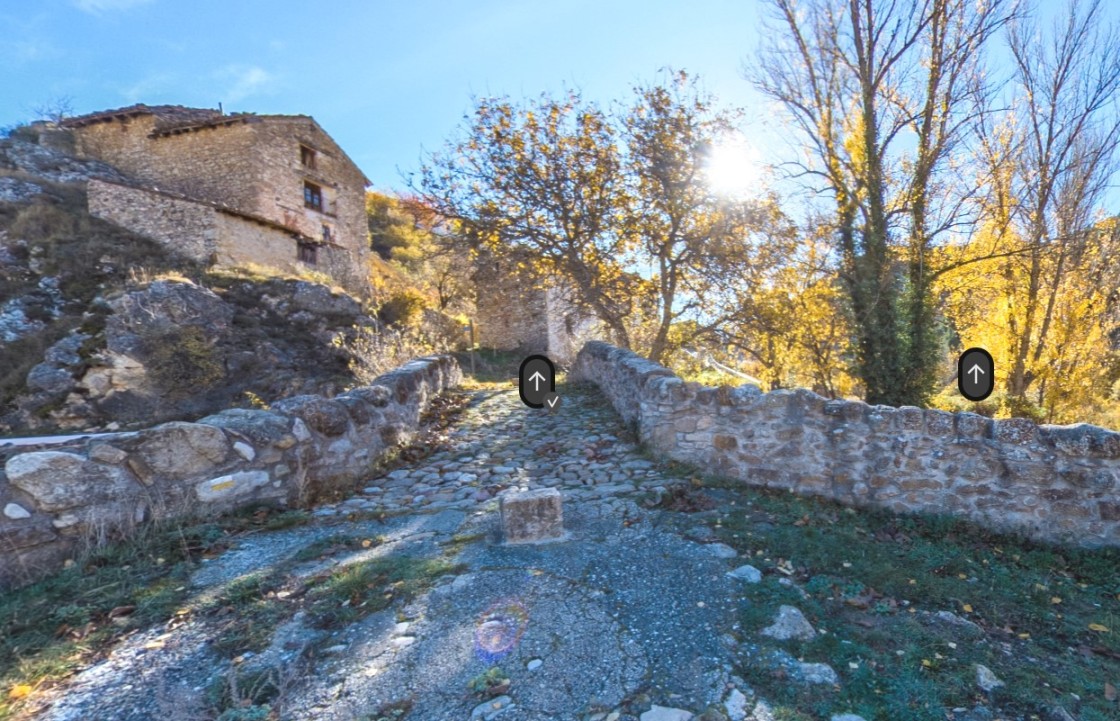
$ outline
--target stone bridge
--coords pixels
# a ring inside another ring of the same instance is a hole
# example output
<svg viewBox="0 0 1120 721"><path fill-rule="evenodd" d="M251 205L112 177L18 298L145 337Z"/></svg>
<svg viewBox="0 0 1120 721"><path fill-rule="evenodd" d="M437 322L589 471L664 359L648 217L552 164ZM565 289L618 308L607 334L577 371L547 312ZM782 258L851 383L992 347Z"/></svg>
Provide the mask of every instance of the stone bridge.
<svg viewBox="0 0 1120 721"><path fill-rule="evenodd" d="M580 351L571 377L596 384L621 418L635 430L649 452L750 484L822 496L850 505L882 507L896 512L949 513L1002 530L1015 530L1038 539L1090 546L1120 545L1120 434L1092 426L1039 426L1022 419L994 420L974 414L867 405L859 402L826 399L804 390L762 392L755 386L710 388L684 382L666 369L629 352L593 340ZM450 357L421 358L360 388L331 399L303 396L278 402L269 410L229 410L193 423L169 423L134 433L55 439L46 445L0 444L0 585L16 585L59 565L87 541L152 520L212 515L265 501L295 506L335 486L354 486L381 455L415 433L430 399L461 382L461 371ZM523 472L519 457L483 450L484 468L438 473L426 468L389 477L385 492L419 479L411 498L479 502L490 497L478 481ZM603 463L582 463L560 469L537 468L529 477L552 474L561 482L593 478L596 485L632 480L628 470ZM496 433L493 444L504 449L509 443ZM594 426L571 431L594 436Z"/></svg>

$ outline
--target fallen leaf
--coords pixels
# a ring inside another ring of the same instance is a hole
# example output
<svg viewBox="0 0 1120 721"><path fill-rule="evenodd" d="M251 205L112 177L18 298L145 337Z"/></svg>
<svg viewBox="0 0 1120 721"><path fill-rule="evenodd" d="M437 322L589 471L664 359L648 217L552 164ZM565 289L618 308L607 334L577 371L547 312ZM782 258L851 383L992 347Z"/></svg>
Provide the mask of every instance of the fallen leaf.
<svg viewBox="0 0 1120 721"><path fill-rule="evenodd" d="M970 603L968 605L967 603L962 605L962 610L965 612L969 613L973 612L973 608Z"/></svg>
<svg viewBox="0 0 1120 721"><path fill-rule="evenodd" d="M1062 599L1061 598L1057 596L1053 596L1050 600L1052 604L1058 604L1062 603Z"/></svg>
<svg viewBox="0 0 1120 721"><path fill-rule="evenodd" d="M806 526L809 522L809 516L806 514L801 518L793 523L793 525L798 526Z"/></svg>
<svg viewBox="0 0 1120 721"><path fill-rule="evenodd" d="M149 650L155 650L164 648L165 644L162 640L151 640L153 641L146 642L143 647Z"/></svg>
<svg viewBox="0 0 1120 721"><path fill-rule="evenodd" d="M27 697L33 692L33 687L25 684L18 684L11 688L8 694L8 698L11 700L19 700Z"/></svg>
<svg viewBox="0 0 1120 721"><path fill-rule="evenodd" d="M1106 700L1113 702L1117 700L1118 696L1116 687L1110 683L1106 682L1104 685L1104 696Z"/></svg>
<svg viewBox="0 0 1120 721"><path fill-rule="evenodd" d="M1090 630L1101 633L1109 633L1110 629L1103 625L1095 623L1091 623L1088 627Z"/></svg>
<svg viewBox="0 0 1120 721"><path fill-rule="evenodd" d="M370 548L372 545L372 541L369 539L364 539L361 544L363 548Z"/></svg>

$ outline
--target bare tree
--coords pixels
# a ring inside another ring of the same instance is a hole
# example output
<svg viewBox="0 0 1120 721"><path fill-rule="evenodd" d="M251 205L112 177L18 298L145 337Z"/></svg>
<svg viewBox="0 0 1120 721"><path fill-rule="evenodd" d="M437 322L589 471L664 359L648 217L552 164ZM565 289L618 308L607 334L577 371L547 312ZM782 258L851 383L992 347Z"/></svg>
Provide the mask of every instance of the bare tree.
<svg viewBox="0 0 1120 721"><path fill-rule="evenodd" d="M73 102L73 98L67 94L53 97L46 101L34 107L32 111L37 120L43 120L58 124L66 118L72 117L74 113Z"/></svg>
<svg viewBox="0 0 1120 721"><path fill-rule="evenodd" d="M975 189L958 181L966 174L954 171L958 148L969 140L976 118L986 113L991 95L982 78L982 49L1007 19L1003 0L981 3L965 0L773 0L776 21L752 78L757 86L785 108L804 144L804 157L788 166L792 176L806 180L812 192L829 194L835 206L835 244L840 256L842 281L852 310L858 369L869 403L922 403L931 391L937 362L935 351L935 316L929 289L938 272L929 251L942 236L972 221Z"/></svg>
<svg viewBox="0 0 1120 721"><path fill-rule="evenodd" d="M1006 281L1015 286L1024 302L1011 317L1012 367L1009 377L1009 393L1023 399L1037 376L1035 368L1050 344L1056 303L1070 274L1099 259L1086 251L1090 243L1105 237L1093 232L1094 214L1116 170L1120 123L1116 99L1120 89L1120 35L1115 24L1104 22L1101 0L1072 0L1045 38L1037 21L1020 19L1009 26L1008 41L1014 61L1017 90L1012 128L1014 142L1006 144L1011 153L995 155L999 163L1011 163L1014 201L1004 215L1007 223L1014 225L1024 245L1023 254L1007 263Z"/></svg>

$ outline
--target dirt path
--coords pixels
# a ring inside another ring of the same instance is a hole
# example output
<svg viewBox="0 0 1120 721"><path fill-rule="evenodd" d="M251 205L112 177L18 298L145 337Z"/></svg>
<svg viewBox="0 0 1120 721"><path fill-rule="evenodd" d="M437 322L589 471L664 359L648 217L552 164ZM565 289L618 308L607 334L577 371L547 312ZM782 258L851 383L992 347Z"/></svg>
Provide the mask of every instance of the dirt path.
<svg viewBox="0 0 1120 721"><path fill-rule="evenodd" d="M731 675L740 580L726 575L738 565L731 549L687 528L701 519L654 510L642 502L667 482L654 464L642 457L613 412L589 391L568 387L557 413L528 410L511 390L472 392L470 407L449 432L446 446L413 466L371 480L359 496L315 511L310 525L250 536L193 574L191 612L181 621L130 636L105 660L78 674L41 719L203 719L221 694L237 696L216 705L244 706L221 717L224 721L265 717L264 702L283 719L484 719L523 720L686 719L713 706L734 719L751 690ZM568 542L511 548L500 543L496 495L507 488L557 487L563 492ZM383 610L365 614L360 574L372 566L401 572L400 588L418 582L417 567L434 574L412 594L399 593ZM254 612L256 628L243 629L212 610L233 598L262 606ZM230 659L222 654L234 632L271 635L267 648ZM358 577L359 589L332 596L322 589L338 591Z"/></svg>

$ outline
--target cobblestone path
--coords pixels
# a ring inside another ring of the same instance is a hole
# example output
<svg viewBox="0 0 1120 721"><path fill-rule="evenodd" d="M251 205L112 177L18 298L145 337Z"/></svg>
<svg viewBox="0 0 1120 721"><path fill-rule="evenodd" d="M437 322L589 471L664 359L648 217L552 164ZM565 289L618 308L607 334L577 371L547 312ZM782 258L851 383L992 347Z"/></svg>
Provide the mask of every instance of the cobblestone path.
<svg viewBox="0 0 1120 721"><path fill-rule="evenodd" d="M366 487L360 497L318 508L315 515L325 518L355 510L399 512L402 508L429 511L449 509L470 510L510 488L558 487L570 500L588 500L657 487L659 476L652 462L642 457L614 412L595 394L586 388L568 387L558 411L533 410L520 403L516 390L476 391L464 417L449 434L448 446L412 467L393 471Z"/></svg>
<svg viewBox="0 0 1120 721"><path fill-rule="evenodd" d="M418 463L370 480L355 497L315 509L309 525L243 537L233 549L205 563L192 577L194 600L199 607L248 577L285 578L285 589L298 589L303 581L378 558L439 559L455 566L425 593L338 629L322 630L300 611L283 616L267 649L231 661L212 649L222 622L203 612L176 626L137 633L118 646L109 657L78 674L40 718L53 720L182 721L207 718L206 694L231 676L266 672L282 680L279 718L304 721L477 721L629 721L690 718L678 708L698 715L751 691L732 671L738 604L735 551L714 541L698 517L656 511L639 502L668 482L663 471L642 455L618 417L591 388L561 387L561 407L556 413L525 408L514 389L467 391L470 406L446 432L446 443ZM508 546L501 543L497 495L507 489L560 488L569 540L544 545ZM316 558L300 552L338 536L378 538L377 544ZM508 681L495 699L471 689L472 682L495 668ZM265 600L298 608L298 590ZM403 718L390 711L408 708ZM683 519L699 532L684 530Z"/></svg>

